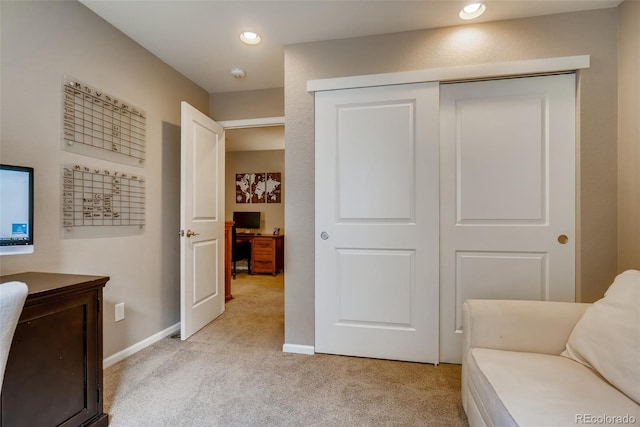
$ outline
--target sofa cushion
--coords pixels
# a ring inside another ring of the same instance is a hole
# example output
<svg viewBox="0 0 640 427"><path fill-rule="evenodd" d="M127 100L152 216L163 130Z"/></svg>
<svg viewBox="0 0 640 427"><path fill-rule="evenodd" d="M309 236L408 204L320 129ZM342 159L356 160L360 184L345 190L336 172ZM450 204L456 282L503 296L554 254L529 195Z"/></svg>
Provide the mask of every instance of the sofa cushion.
<svg viewBox="0 0 640 427"><path fill-rule="evenodd" d="M625 417L640 420L640 407L622 393L605 381L590 369L570 359L559 356L478 348L469 351L467 366L467 383L470 393L480 412L487 426L565 426L588 423L589 417L607 416L611 420L616 421L612 417Z"/></svg>
<svg viewBox="0 0 640 427"><path fill-rule="evenodd" d="M617 276L603 298L588 308L571 333L566 348L562 355L593 369L637 403L640 403L640 271L629 270Z"/></svg>

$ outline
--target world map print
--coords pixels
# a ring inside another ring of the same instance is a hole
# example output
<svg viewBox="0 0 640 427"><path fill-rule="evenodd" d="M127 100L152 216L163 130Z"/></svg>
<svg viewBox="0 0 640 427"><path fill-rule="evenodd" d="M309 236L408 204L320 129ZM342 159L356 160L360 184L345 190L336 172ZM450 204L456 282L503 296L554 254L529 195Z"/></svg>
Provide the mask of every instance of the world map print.
<svg viewBox="0 0 640 427"><path fill-rule="evenodd" d="M270 172L268 173L242 173L236 174L236 203L281 203L281 173L277 172Z"/></svg>

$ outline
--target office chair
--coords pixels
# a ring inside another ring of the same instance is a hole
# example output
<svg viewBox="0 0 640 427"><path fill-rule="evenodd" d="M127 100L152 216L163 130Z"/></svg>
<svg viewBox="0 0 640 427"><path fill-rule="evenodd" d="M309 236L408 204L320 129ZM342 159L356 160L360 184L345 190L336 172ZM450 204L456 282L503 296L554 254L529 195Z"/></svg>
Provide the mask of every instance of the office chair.
<svg viewBox="0 0 640 427"><path fill-rule="evenodd" d="M0 284L0 391L2 388L3 378L14 333L28 293L28 288L26 284L21 282L8 282Z"/></svg>
<svg viewBox="0 0 640 427"><path fill-rule="evenodd" d="M251 241L248 240L246 241L237 242L236 227L232 227L232 261L233 265L232 274L233 279L237 278L236 277L236 261L247 259L248 271L250 274L251 270Z"/></svg>

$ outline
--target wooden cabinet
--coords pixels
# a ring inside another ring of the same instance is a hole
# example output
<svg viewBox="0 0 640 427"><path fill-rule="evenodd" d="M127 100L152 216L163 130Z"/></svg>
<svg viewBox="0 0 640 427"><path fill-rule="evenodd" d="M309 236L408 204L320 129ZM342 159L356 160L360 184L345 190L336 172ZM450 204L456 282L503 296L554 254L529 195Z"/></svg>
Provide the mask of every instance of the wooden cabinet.
<svg viewBox="0 0 640 427"><path fill-rule="evenodd" d="M272 236L274 235L244 235L238 234L238 241L251 240L251 274L269 273L275 276L279 272L284 270L284 235Z"/></svg>
<svg viewBox="0 0 640 427"><path fill-rule="evenodd" d="M30 290L15 332L8 359L0 402L0 427L47 426L88 426L103 427L108 425L108 415L103 412L103 379L102 290L110 277L45 273L24 273L0 277L0 283L15 281L25 282Z"/></svg>

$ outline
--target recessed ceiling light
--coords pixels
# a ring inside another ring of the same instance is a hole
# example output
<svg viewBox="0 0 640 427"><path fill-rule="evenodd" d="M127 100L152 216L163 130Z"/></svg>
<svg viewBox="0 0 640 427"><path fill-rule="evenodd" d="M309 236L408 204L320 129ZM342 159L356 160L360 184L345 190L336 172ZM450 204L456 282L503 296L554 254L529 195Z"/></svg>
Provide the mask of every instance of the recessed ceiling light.
<svg viewBox="0 0 640 427"><path fill-rule="evenodd" d="M257 33L248 31L245 31L240 34L240 40L246 44L252 45L256 45L260 43L261 41L261 37Z"/></svg>
<svg viewBox="0 0 640 427"><path fill-rule="evenodd" d="M469 20L474 19L478 17L484 13L487 7L482 3L478 2L479 3L473 3L469 4L462 9L459 13L459 17L464 20Z"/></svg>

